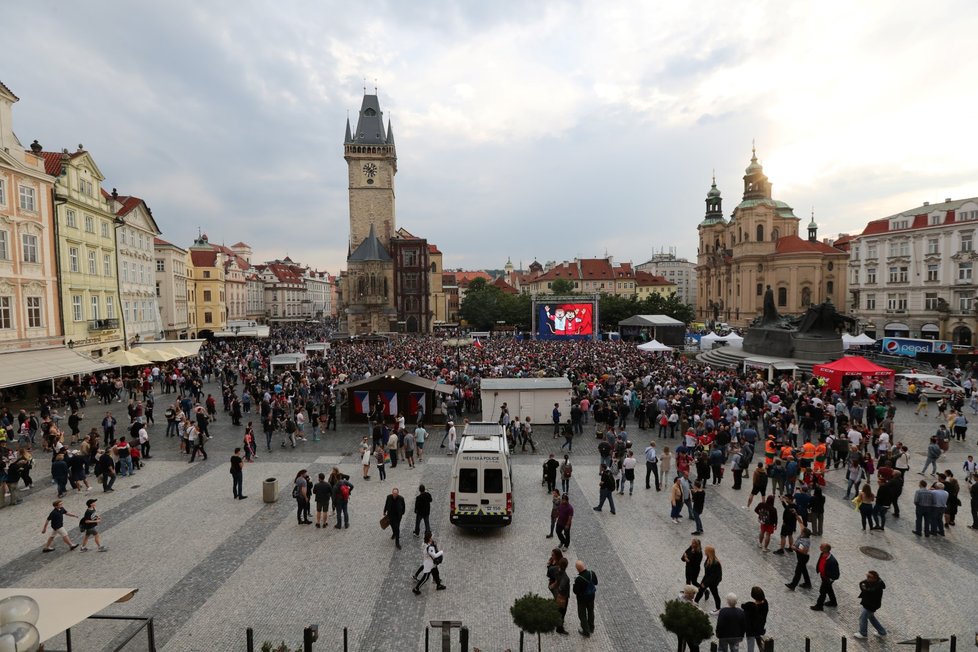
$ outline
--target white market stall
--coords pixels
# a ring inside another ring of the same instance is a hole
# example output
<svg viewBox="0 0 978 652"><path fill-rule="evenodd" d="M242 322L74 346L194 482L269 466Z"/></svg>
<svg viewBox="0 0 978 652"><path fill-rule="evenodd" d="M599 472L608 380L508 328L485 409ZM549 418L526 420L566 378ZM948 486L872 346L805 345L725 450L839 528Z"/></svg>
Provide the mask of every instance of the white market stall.
<svg viewBox="0 0 978 652"><path fill-rule="evenodd" d="M555 403L558 404L562 422L566 422L570 417L572 389L570 380L564 377L557 378L502 378L482 379L481 386L483 421L497 421L502 404L506 402L511 418L519 416L522 421L529 415L537 431L548 426L552 426L552 413Z"/></svg>
<svg viewBox="0 0 978 652"><path fill-rule="evenodd" d="M707 351L711 350L716 342L721 340L722 338L714 332L712 331L707 334L702 336L699 341L700 350Z"/></svg>
<svg viewBox="0 0 978 652"><path fill-rule="evenodd" d="M731 332L726 335L718 338L719 340L724 341L730 346L742 346L744 338L734 332Z"/></svg>
<svg viewBox="0 0 978 652"><path fill-rule="evenodd" d="M674 349L667 345L663 344L654 338L653 340L642 344L637 347L640 350L644 352L659 353L668 353L673 351Z"/></svg>
<svg viewBox="0 0 978 652"><path fill-rule="evenodd" d="M847 349L855 347L868 346L874 344L876 340L863 333L854 336L848 333L842 334L842 340L844 349Z"/></svg>
<svg viewBox="0 0 978 652"><path fill-rule="evenodd" d="M762 370L766 372L768 382L774 381L775 374L790 372L793 378L797 376L798 368L796 364L788 360L777 358L762 356L754 356L749 358L745 358L743 362L743 369L746 374L749 369L758 370Z"/></svg>

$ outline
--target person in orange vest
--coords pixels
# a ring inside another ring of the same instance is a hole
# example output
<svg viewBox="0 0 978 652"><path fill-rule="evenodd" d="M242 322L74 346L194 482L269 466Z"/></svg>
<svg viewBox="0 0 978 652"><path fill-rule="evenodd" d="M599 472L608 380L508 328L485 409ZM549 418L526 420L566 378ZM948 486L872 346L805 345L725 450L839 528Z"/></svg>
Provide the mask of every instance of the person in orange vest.
<svg viewBox="0 0 978 652"><path fill-rule="evenodd" d="M793 457L794 449L789 445L783 445L780 450L780 456L783 460L787 460Z"/></svg>
<svg viewBox="0 0 978 652"><path fill-rule="evenodd" d="M777 451L774 437L769 435L765 445L764 458L765 456L765 464L768 468L773 464Z"/></svg>
<svg viewBox="0 0 978 652"><path fill-rule="evenodd" d="M821 440L815 448L814 467L813 465L814 479L817 484L821 486L825 485L824 474L826 466L827 456L827 445Z"/></svg>
<svg viewBox="0 0 978 652"><path fill-rule="evenodd" d="M800 463L801 469L808 469L812 467L816 454L816 447L810 440L806 440L802 447L803 452L801 458Z"/></svg>

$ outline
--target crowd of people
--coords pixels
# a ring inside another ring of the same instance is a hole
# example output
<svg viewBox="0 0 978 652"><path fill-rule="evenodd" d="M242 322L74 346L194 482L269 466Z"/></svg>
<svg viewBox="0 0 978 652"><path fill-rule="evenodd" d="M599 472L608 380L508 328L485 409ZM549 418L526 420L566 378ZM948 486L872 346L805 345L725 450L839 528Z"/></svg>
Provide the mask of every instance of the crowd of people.
<svg viewBox="0 0 978 652"><path fill-rule="evenodd" d="M189 461L206 460L210 422L226 418L244 434L231 462L235 499L243 499L239 473L259 456L326 436L337 427L337 412L347 399L342 384L399 368L453 388L437 407L447 422L441 444L454 448L454 421L481 413L480 383L483 378L565 376L571 381L573 398L569 415L554 409L553 437L565 440L563 462L551 456L544 462L543 482L552 501L549 535L560 539L548 565L548 586L563 614L572 591L577 598L583 636L592 634L597 575L578 560L573 583L567 574L574 509L570 501L571 455L593 456L600 465L598 510L616 514L615 495L633 494L639 462L645 461L645 489L661 492L672 523L692 522L694 539L684 556L686 591L694 603L711 596L719 632L742 620L750 648L768 610L762 587L752 587L743 619L724 610L738 608L729 594L721 605L722 568L714 547L699 543L711 524L703 518L711 487L729 481L758 521L758 549L795 557L788 589L812 587L807 564L824 527L826 474L836 471L844 481L864 530L884 531L890 509L897 518L912 453L923 453L927 459L915 497L916 535L941 537L952 527L965 490L945 462L953 445L967 443L965 404L976 406L971 396L955 396L938 403L939 426L926 451L915 451L893 424L899 406L881 385L856 383L833 389L819 379L784 376L773 382L752 373L713 368L678 355L649 357L627 342L521 341L492 338L477 346L451 346L433 337L332 341L327 349L310 354L303 368L274 372L270 358L328 339L329 333L316 325L275 326L269 339L220 340L206 343L197 357L133 370L128 376L87 378L60 386L67 422L51 396L34 410L0 411L0 449L4 502L18 504L17 483L31 487L35 453L49 455L59 501L70 491L89 491L91 470L108 492L117 478L134 474L150 455L150 433L157 401L164 405L165 439L174 438ZM424 461L425 415L385 414L381 403L371 411L360 454L364 478L385 479L387 467ZM350 477L336 469L316 482L303 471L294 483L298 525L311 524L310 511L315 500L317 527L325 527L332 513L338 527L349 528ZM443 554L427 525L431 497L422 487L415 499L415 534L424 539L416 593L430 576L443 589L437 567ZM533 423L504 406L498 415L482 415L504 425L512 452L536 451ZM821 541L814 571L821 584L815 610L836 605L831 583L839 576L829 542ZM85 411L127 400L130 424L122 430L110 412L85 435ZM398 548L405 501L394 488L382 511ZM969 455L961 472L971 499L972 528L978 528L978 469ZM971 392L971 368L946 370ZM879 601L871 597L865 621L883 631L873 615ZM585 444L593 433L595 447Z"/></svg>

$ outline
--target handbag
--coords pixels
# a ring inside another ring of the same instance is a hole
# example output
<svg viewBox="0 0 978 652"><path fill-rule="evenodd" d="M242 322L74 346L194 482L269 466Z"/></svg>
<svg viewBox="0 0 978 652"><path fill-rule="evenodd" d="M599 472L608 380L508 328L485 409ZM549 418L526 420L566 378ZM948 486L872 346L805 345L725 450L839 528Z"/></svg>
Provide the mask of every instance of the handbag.
<svg viewBox="0 0 978 652"><path fill-rule="evenodd" d="M856 510L860 509L861 506L863 501L862 499L862 495L860 494L853 498L851 502Z"/></svg>
<svg viewBox="0 0 978 652"><path fill-rule="evenodd" d="M568 597L560 594L555 597L556 604L559 609L563 609L567 607L568 601Z"/></svg>
<svg viewBox="0 0 978 652"><path fill-rule="evenodd" d="M387 529L390 525L390 520L388 516L384 514L379 521L379 526L380 524L381 529Z"/></svg>

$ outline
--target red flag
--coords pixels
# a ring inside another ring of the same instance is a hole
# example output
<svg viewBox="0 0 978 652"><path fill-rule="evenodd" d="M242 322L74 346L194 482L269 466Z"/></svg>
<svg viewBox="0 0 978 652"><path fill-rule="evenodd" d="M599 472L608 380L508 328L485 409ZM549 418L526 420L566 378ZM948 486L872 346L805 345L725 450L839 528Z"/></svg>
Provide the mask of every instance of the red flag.
<svg viewBox="0 0 978 652"><path fill-rule="evenodd" d="M481 342L478 338L476 338L473 343L475 347L476 348L481 350L483 348L483 344Z"/></svg>

